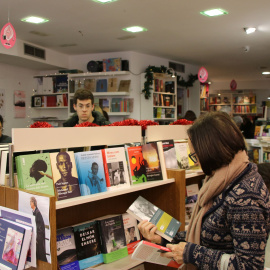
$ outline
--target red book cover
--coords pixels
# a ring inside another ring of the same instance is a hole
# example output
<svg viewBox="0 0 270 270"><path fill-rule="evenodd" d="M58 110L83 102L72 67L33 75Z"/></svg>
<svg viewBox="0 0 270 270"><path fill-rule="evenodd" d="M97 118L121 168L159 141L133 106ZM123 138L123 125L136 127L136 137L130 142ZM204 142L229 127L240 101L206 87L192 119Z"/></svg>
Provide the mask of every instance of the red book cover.
<svg viewBox="0 0 270 270"><path fill-rule="evenodd" d="M63 98L64 106L68 106L68 101L67 94L63 94Z"/></svg>
<svg viewBox="0 0 270 270"><path fill-rule="evenodd" d="M105 150L106 149L102 149L102 153L104 168L105 175L107 188L111 187L109 173L106 159Z"/></svg>
<svg viewBox="0 0 270 270"><path fill-rule="evenodd" d="M53 96L47 96L47 107L56 107L56 96L55 95Z"/></svg>

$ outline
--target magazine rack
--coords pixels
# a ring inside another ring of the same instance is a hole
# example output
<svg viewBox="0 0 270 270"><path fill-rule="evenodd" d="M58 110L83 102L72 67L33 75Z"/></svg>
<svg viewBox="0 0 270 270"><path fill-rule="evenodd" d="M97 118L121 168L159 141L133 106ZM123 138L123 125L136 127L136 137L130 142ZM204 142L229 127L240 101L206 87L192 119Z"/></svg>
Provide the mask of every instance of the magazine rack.
<svg viewBox="0 0 270 270"><path fill-rule="evenodd" d="M184 230L185 216L185 170L167 170L168 180L155 181L151 182L134 185L129 188L113 191L108 191L101 194L96 194L69 199L62 201L56 201L56 197L28 191L27 192L50 197L50 216L51 238L51 252L52 264L38 261L38 269L53 270L57 270L56 239L56 230L79 223L88 221L104 215L113 214L123 214L127 209L139 195L144 197L177 219L181 221L181 229ZM98 145L114 145L137 142L141 141L141 126L133 126L123 127L119 126L117 127L67 128L14 129L12 131L13 143L11 147L11 165L13 152L19 152L36 150L54 149ZM18 209L18 188L0 187L0 204L13 209ZM96 268L104 270L129 269L142 263L138 261L131 260L130 256L113 263L103 265ZM167 269L151 264L146 264L145 269ZM178 139L184 138L187 134L178 134ZM186 128L182 130L185 133Z"/></svg>

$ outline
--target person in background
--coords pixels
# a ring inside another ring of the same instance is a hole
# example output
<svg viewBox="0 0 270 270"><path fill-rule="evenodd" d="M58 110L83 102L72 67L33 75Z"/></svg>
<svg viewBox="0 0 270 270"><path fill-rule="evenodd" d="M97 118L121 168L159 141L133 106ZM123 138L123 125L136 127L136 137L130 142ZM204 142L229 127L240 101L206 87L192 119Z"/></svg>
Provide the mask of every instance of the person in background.
<svg viewBox="0 0 270 270"><path fill-rule="evenodd" d="M245 116L243 116L243 122L240 127L241 131L242 131L243 135L246 139L253 139L254 137L255 128L249 117Z"/></svg>
<svg viewBox="0 0 270 270"><path fill-rule="evenodd" d="M110 124L110 122L106 120L106 119L100 112L94 111L94 97L91 91L86 89L79 89L75 92L73 100L73 107L76 112L75 114L74 114L66 121L63 124L64 127L72 127L76 125L76 124L80 124L86 122L94 123L98 125L102 126Z"/></svg>
<svg viewBox="0 0 270 270"><path fill-rule="evenodd" d="M243 122L243 118L241 116L237 115L238 116L234 116L233 119L233 120L239 128L240 128Z"/></svg>
<svg viewBox="0 0 270 270"><path fill-rule="evenodd" d="M183 118L190 121L195 121L197 119L196 115L192 110L188 110L188 112L187 110Z"/></svg>
<svg viewBox="0 0 270 270"><path fill-rule="evenodd" d="M181 235L177 234L172 243L165 245L173 251L160 255L173 259L179 263L185 263L186 269L264 269L265 249L270 229L270 195L262 177L258 172L257 165L249 162L245 145L245 141L241 132L228 114L223 112L211 112L201 116L187 131L189 140L190 152L189 157L200 164L202 169L206 176L204 183L198 194L198 199L193 211L187 232L185 242L181 242ZM145 220L137 226L146 239L162 245L167 243L155 232L157 228L151 223Z"/></svg>
<svg viewBox="0 0 270 270"><path fill-rule="evenodd" d="M11 143L12 141L11 137L7 136L8 135L3 135L3 130L4 130L3 126L3 122L4 122L3 118L0 114L0 143Z"/></svg>

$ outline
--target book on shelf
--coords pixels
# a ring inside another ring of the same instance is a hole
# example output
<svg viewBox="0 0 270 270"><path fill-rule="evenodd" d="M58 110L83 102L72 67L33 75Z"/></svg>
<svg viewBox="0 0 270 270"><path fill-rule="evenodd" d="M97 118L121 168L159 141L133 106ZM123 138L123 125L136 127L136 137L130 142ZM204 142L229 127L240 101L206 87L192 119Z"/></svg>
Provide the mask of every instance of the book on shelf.
<svg viewBox="0 0 270 270"><path fill-rule="evenodd" d="M5 180L6 180L6 176L8 173L8 160L9 152L8 150L4 150L0 152L1 159L0 160L0 169L1 167L0 174L0 185L5 185L7 184Z"/></svg>
<svg viewBox="0 0 270 270"><path fill-rule="evenodd" d="M99 101L99 105L101 108L103 110L107 112L110 112L110 100L106 98L102 98L102 100L100 97Z"/></svg>
<svg viewBox="0 0 270 270"><path fill-rule="evenodd" d="M129 92L131 81L132 80L120 80L119 87L118 91L121 92Z"/></svg>
<svg viewBox="0 0 270 270"><path fill-rule="evenodd" d="M165 247L146 241L143 240L139 242L139 243L136 247L133 253L131 258L135 260L139 260L139 261L152 263L166 266L174 268L179 268L180 264L173 260L165 257L161 257L160 254L161 253L167 252L171 252L171 250Z"/></svg>
<svg viewBox="0 0 270 270"><path fill-rule="evenodd" d="M96 92L107 92L107 79L98 79L96 83Z"/></svg>
<svg viewBox="0 0 270 270"><path fill-rule="evenodd" d="M128 252L126 243L124 227L122 215L109 215L101 217L96 219L98 224L100 238L101 240L101 250L103 255L104 263L110 263L112 262L128 256Z"/></svg>
<svg viewBox="0 0 270 270"><path fill-rule="evenodd" d="M39 154L20 155L15 158L17 173L19 188L30 190L55 196L54 187L51 166L50 157L50 153L37 153Z"/></svg>
<svg viewBox="0 0 270 270"><path fill-rule="evenodd" d="M52 95L52 96L49 95L47 96L42 97L44 98L44 107L54 107L58 106L57 103L57 97L56 95Z"/></svg>
<svg viewBox="0 0 270 270"><path fill-rule="evenodd" d="M75 153L75 157L79 178L79 183L82 197L83 196L102 192L107 191L106 181L104 169L102 153L101 150L96 150L92 151L87 151Z"/></svg>
<svg viewBox="0 0 270 270"><path fill-rule="evenodd" d="M154 79L154 86L155 92L160 92L160 86L159 79Z"/></svg>
<svg viewBox="0 0 270 270"><path fill-rule="evenodd" d="M157 142L151 142L144 145L142 145L142 150L143 158L145 159L146 163L146 171L147 181L159 180L163 180L167 179L166 166L165 168L164 158L159 152Z"/></svg>
<svg viewBox="0 0 270 270"><path fill-rule="evenodd" d="M157 229L156 233L158 234L165 239L171 242L173 238L176 234L180 227L181 223L181 222L177 220L141 196L139 196L132 204L127 210L127 212L138 220L140 221L145 220L147 220L152 223L157 227Z"/></svg>
<svg viewBox="0 0 270 270"><path fill-rule="evenodd" d="M73 151L68 151L66 152L58 152L50 153L50 157L52 170L53 180L55 188L55 192L58 200L62 200L80 196L81 195L80 190L76 165Z"/></svg>
<svg viewBox="0 0 270 270"><path fill-rule="evenodd" d="M189 169L190 167L188 153L188 143L186 142L174 141L175 143L176 159L177 159L178 167L181 169Z"/></svg>
<svg viewBox="0 0 270 270"><path fill-rule="evenodd" d="M73 232L72 227L68 227L61 229L57 230L57 237L56 235L57 243L57 258L58 264L61 270L71 269L74 270L80 270L79 261L78 263L77 255L77 251Z"/></svg>
<svg viewBox="0 0 270 270"><path fill-rule="evenodd" d="M73 228L74 236L76 245L77 257L79 263L80 269L84 269L89 267L96 266L103 263L103 257L101 253L101 245L98 227L97 221L89 221L80 224L74 225Z"/></svg>
<svg viewBox="0 0 270 270"><path fill-rule="evenodd" d="M53 91L54 89L53 81L52 77L43 77L43 85L42 94L47 94L55 92Z"/></svg>
<svg viewBox="0 0 270 270"><path fill-rule="evenodd" d="M165 84L165 92L168 93L174 93L175 91L175 86L174 81L166 81Z"/></svg>
<svg viewBox="0 0 270 270"><path fill-rule="evenodd" d="M57 102L56 103L57 107L64 107L64 102L63 95L57 95L56 98L57 98Z"/></svg>
<svg viewBox="0 0 270 270"><path fill-rule="evenodd" d="M109 58L107 59L103 59L103 70L104 72L109 71L121 71L121 58Z"/></svg>
<svg viewBox="0 0 270 270"><path fill-rule="evenodd" d="M122 98L112 98L111 105L111 111L114 112L120 112L121 110L121 104Z"/></svg>
<svg viewBox="0 0 270 270"><path fill-rule="evenodd" d="M111 148L101 149L102 153L104 168L105 175L107 188L109 190L111 190L119 188L125 188L130 186L130 181L129 176L126 159L124 147L114 147L116 148Z"/></svg>
<svg viewBox="0 0 270 270"><path fill-rule="evenodd" d="M53 82L54 80L54 87L53 92L56 93L63 93L68 92L68 76L66 75L62 75L64 76L58 76L54 77Z"/></svg>
<svg viewBox="0 0 270 270"><path fill-rule="evenodd" d="M32 227L19 223L14 222L6 219L0 218L0 229L1 227L0 234L0 251L1 255L0 260L0 265L1 269L6 270L10 269L15 270L21 270L25 269L25 265L30 244L32 233Z"/></svg>
<svg viewBox="0 0 270 270"><path fill-rule="evenodd" d="M108 78L108 92L117 92L117 78Z"/></svg>
<svg viewBox="0 0 270 270"><path fill-rule="evenodd" d="M166 140L158 141L157 143L160 155L163 155L164 157L165 165L166 169L174 169L178 168L177 160L176 156L176 152L174 142L174 140L170 139L172 140Z"/></svg>
<svg viewBox="0 0 270 270"><path fill-rule="evenodd" d="M84 82L84 88L90 90L92 92L96 92L96 80L94 79L85 79Z"/></svg>
<svg viewBox="0 0 270 270"><path fill-rule="evenodd" d="M266 163L270 163L270 150L264 150L263 153L263 162Z"/></svg>
<svg viewBox="0 0 270 270"><path fill-rule="evenodd" d="M135 218L131 215L127 213L125 213L121 216L123 216L123 221L125 233L126 241L128 250L128 254L132 254L134 250L135 245L137 245L141 239L140 233L137 224L137 219Z"/></svg>
<svg viewBox="0 0 270 270"><path fill-rule="evenodd" d="M136 184L140 183L147 182L146 169L146 162L144 158L143 157L142 150L142 146L136 146L132 147L126 147L127 157L128 162L129 166L129 169L131 184Z"/></svg>

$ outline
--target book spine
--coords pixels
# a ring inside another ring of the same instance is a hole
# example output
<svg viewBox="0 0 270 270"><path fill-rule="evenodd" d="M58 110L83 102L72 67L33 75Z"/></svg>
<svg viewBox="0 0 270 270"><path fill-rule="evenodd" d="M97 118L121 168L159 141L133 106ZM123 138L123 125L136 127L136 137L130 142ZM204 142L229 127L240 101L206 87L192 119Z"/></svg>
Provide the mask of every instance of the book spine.
<svg viewBox="0 0 270 270"><path fill-rule="evenodd" d="M102 155L104 167L104 171L106 180L106 185L108 190L111 186L110 181L108 168L107 163L105 149L102 149Z"/></svg>
<svg viewBox="0 0 270 270"><path fill-rule="evenodd" d="M22 178L21 162L21 160L20 156L17 156L15 159L16 166L17 176L19 188L25 189L24 188Z"/></svg>
<svg viewBox="0 0 270 270"><path fill-rule="evenodd" d="M159 141L158 143L157 141L158 154L160 162L161 172L162 170L162 176L163 180L166 180L167 178L167 173L165 163L164 155L163 150L163 146L161 141Z"/></svg>

